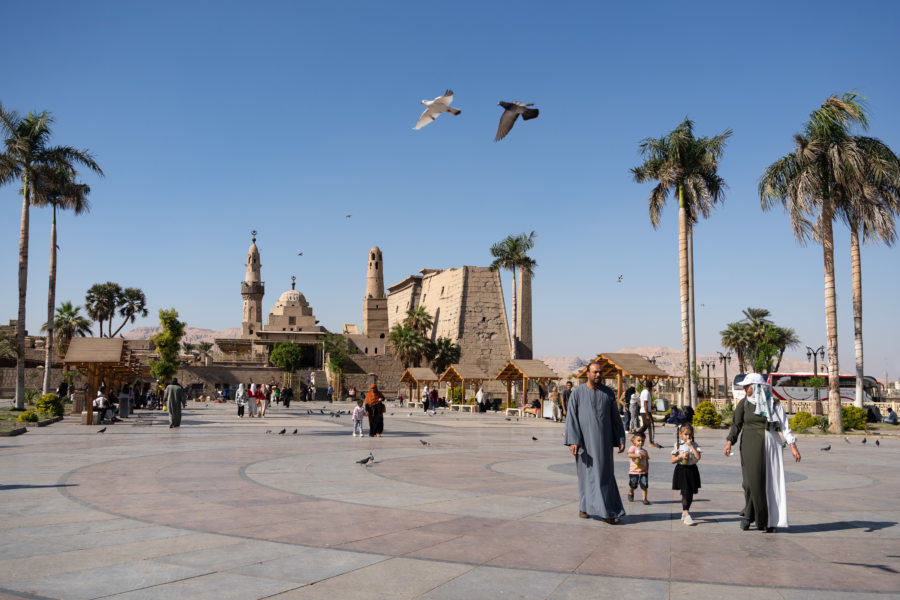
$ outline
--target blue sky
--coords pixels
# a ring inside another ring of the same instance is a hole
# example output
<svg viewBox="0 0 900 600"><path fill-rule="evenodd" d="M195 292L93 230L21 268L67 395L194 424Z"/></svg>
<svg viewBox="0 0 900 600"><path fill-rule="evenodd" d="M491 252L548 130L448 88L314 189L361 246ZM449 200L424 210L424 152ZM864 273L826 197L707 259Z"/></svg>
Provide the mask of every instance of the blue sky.
<svg viewBox="0 0 900 600"><path fill-rule="evenodd" d="M900 88L896 76L898 8L893 2L819 2L554 3L484 3L338 2L42 3L40 17L23 2L6 6L0 48L6 58L0 97L6 109L48 111L55 115L54 142L91 150L107 175L83 177L92 187L90 215L60 215L58 299L82 303L87 287L108 280L145 290L152 313L136 325L156 325L158 308L175 307L190 326L218 329L239 326L243 265L252 229L257 229L269 308L294 276L321 323L332 330L361 319L367 249L376 244L383 250L387 286L420 269L490 264L489 246L507 235L536 230L534 295L536 355L588 355L641 345L680 347L676 209L670 204L657 231L650 226L646 203L651 186L634 184L627 169L639 164L638 145L645 136L661 137L689 115L699 136L734 129L719 170L729 186L724 204L694 230L699 353L719 351L719 331L749 306L768 308L777 324L794 328L806 345L825 343L822 247L797 245L784 212L762 213L756 188L763 169L792 149L792 136L828 95L853 90L869 98L870 133L900 151ZM863 247L864 321L867 373L900 373L897 249L872 245ZM15 184L0 188L1 319L15 318L20 201ZM50 212L32 211L27 326L35 334L45 320ZM852 368L853 351L848 230L835 227L841 367ZM518 122L506 140L494 144L501 100L533 101L542 112L537 120ZM444 115L420 131L411 130L423 108L418 101L439 95L452 87L461 116ZM509 276L502 274L508 302Z"/></svg>

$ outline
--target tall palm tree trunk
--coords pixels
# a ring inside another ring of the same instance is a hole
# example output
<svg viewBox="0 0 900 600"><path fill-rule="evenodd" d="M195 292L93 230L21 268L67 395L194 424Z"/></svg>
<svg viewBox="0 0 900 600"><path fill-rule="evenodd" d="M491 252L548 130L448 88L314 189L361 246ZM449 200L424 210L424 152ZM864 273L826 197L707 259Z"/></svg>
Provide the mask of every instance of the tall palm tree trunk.
<svg viewBox="0 0 900 600"><path fill-rule="evenodd" d="M689 289L688 293L689 329L689 344L691 379L691 407L696 408L698 391L697 386L697 377L695 377L697 370L696 343L695 299L694 294L694 272L693 249L693 225L689 223L687 239L688 243L688 281Z"/></svg>
<svg viewBox="0 0 900 600"><path fill-rule="evenodd" d="M23 176L23 202L20 228L18 282L19 300L17 317L16 344L17 361L15 403L16 409L23 410L25 406L25 343L27 279L29 232L29 207L28 184L27 178Z"/></svg>
<svg viewBox="0 0 900 600"><path fill-rule="evenodd" d="M42 394L46 394L50 392L50 384L54 335L55 305L55 293L57 262L57 255L56 251L57 239L56 206L54 203L52 210L51 242L49 276L48 305L48 311L47 326L46 330L47 336L45 344L45 364L42 390Z"/></svg>
<svg viewBox="0 0 900 600"><path fill-rule="evenodd" d="M863 348L862 317L862 294L861 271L861 261L858 225L855 219L851 219L851 255L853 302L854 334L856 373L856 381L854 406L863 408L863 383L864 371Z"/></svg>
<svg viewBox="0 0 900 600"><path fill-rule="evenodd" d="M512 268L512 295L511 299L512 309L512 351L511 355L513 359L517 358L518 343L517 330L517 305L518 301L517 296L517 286L516 269Z"/></svg>
<svg viewBox="0 0 900 600"><path fill-rule="evenodd" d="M688 232L687 213L684 203L683 194L683 189L679 186L679 269L683 351L684 355L683 364L683 381L682 404L690 403L691 376L690 351L689 313L688 309L689 291L688 268L687 233Z"/></svg>
<svg viewBox="0 0 900 600"><path fill-rule="evenodd" d="M825 214L821 216L822 228L822 240L824 259L825 309L827 336L829 391L828 413L829 429L832 433L843 433L840 392L837 323L834 266L833 218L831 214Z"/></svg>

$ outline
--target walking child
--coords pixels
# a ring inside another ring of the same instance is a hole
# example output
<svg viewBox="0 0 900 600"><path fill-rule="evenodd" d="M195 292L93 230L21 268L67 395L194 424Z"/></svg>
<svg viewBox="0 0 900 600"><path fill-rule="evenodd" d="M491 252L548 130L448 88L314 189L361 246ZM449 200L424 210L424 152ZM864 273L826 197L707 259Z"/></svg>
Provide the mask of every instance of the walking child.
<svg viewBox="0 0 900 600"><path fill-rule="evenodd" d="M694 430L691 423L683 423L680 428L678 441L675 448L672 452L671 462L676 465L673 474L672 490L680 490L682 498L682 522L686 525L694 525L695 523L691 517L689 511L693 498L700 488L701 482L697 462L701 457L701 450L694 441Z"/></svg>
<svg viewBox="0 0 900 600"><path fill-rule="evenodd" d="M352 416L354 423L354 427L353 436L356 437L358 432L359 437L363 437L363 419L366 414L365 408L363 404L363 399L357 399L357 406L354 408Z"/></svg>
<svg viewBox="0 0 900 600"><path fill-rule="evenodd" d="M628 501L633 503L635 489L640 485L643 505L651 505L647 498L648 490L649 454L643 447L645 441L645 437L643 433L636 433L631 438L632 446L629 448L627 456L631 459L631 464L629 472L629 484Z"/></svg>

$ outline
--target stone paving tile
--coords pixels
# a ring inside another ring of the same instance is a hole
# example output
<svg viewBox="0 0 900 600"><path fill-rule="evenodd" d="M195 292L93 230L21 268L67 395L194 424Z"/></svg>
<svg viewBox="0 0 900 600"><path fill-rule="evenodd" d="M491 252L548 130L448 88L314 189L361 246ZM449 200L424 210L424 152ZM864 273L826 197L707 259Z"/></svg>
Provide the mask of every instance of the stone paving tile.
<svg viewBox="0 0 900 600"><path fill-rule="evenodd" d="M669 600L698 600L727 598L731 600L784 600L781 591L774 588L758 587L740 587L721 585L702 584L685 582L671 582L669 589Z"/></svg>
<svg viewBox="0 0 900 600"><path fill-rule="evenodd" d="M242 540L235 543L215 548L168 555L154 559L155 561L213 571L225 571L248 565L252 565L276 558L303 553L307 549L287 544L250 540Z"/></svg>
<svg viewBox="0 0 900 600"><path fill-rule="evenodd" d="M4 585L15 590L69 600L86 600L158 585L164 583L199 576L210 571L174 565L165 565L148 561L138 561L112 566L107 566L32 579L14 581Z"/></svg>
<svg viewBox="0 0 900 600"><path fill-rule="evenodd" d="M491 596L502 598L519 598L525 600L546 598L568 577L562 573L551 573L546 571L501 569L488 567L480 567L471 570L420 596L424 600L457 600L461 598L477 598L483 596L486 589L491 589Z"/></svg>
<svg viewBox="0 0 900 600"><path fill-rule="evenodd" d="M390 558L377 554L314 548L305 548L296 553L286 557L261 562L229 570L232 572L250 576L281 580L305 585L339 576Z"/></svg>
<svg viewBox="0 0 900 600"><path fill-rule="evenodd" d="M669 583L665 581L616 577L609 577L574 574L568 576L546 599L551 600L596 600L600 598L636 598L657 599L668 598ZM697 597L692 600L703 600Z"/></svg>
<svg viewBox="0 0 900 600"><path fill-rule="evenodd" d="M233 573L213 573L211 574L182 580L115 595L107 597L111 600L178 600L206 598L213 598L217 600L254 600L271 597L276 594L297 587L294 583L256 577L249 577Z"/></svg>
<svg viewBox="0 0 900 600"><path fill-rule="evenodd" d="M343 576L322 581L316 584L303 587L272 597L279 600L311 599L334 600L338 597L342 600L382 600L389 598L398 600L419 598L424 594L471 570L472 566L441 562L393 558L352 572Z"/></svg>

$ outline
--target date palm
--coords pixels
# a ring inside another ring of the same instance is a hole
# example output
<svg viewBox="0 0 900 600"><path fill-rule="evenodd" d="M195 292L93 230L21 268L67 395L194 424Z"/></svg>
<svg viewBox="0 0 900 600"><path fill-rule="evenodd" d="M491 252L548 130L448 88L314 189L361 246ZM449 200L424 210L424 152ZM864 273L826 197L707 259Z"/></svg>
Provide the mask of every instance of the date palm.
<svg viewBox="0 0 900 600"><path fill-rule="evenodd" d="M528 256L527 252L533 248L536 234L533 230L530 234L521 233L515 236L509 236L490 247L490 252L494 260L490 266L491 270L506 269L512 273L512 293L511 297L512 313L512 359L517 358L519 342L517 334L518 330L518 306L516 272L521 271L533 275L537 265L536 261Z"/></svg>
<svg viewBox="0 0 900 600"><path fill-rule="evenodd" d="M423 306L418 306L408 310L406 318L404 320L404 325L416 331L427 338L434 325L433 318Z"/></svg>
<svg viewBox="0 0 900 600"><path fill-rule="evenodd" d="M24 409L26 301L29 235L29 209L36 192L36 187L40 185L36 172L39 168L56 166L73 170L77 165L82 165L101 175L102 171L89 152L68 146L49 146L53 117L47 111L21 118L16 111L8 110L0 103L0 131L2 131L4 147L0 159L0 186L19 179L22 185L22 210L20 222L18 284L19 297L16 334L16 349L17 359L15 404L18 409Z"/></svg>
<svg viewBox="0 0 900 600"><path fill-rule="evenodd" d="M693 121L687 118L671 132L660 138L645 138L640 145L640 154L645 160L643 164L630 170L636 183L658 181L649 197L649 214L652 226L658 228L662 211L671 192L677 199L679 214L679 264L681 299L682 337L684 355L683 372L686 392L690 385L690 406L697 406L697 386L691 372L696 370L695 327L693 320L693 275L692 230L699 217L707 218L716 204L724 199L725 182L717 173L718 164L732 131L728 129L721 134L710 138L693 136Z"/></svg>
<svg viewBox="0 0 900 600"><path fill-rule="evenodd" d="M768 166L760 181L759 193L763 210L767 211L779 202L788 213L795 237L802 245L811 237L823 246L826 330L828 354L829 394L828 411L829 429L835 433L843 432L840 400L837 319L834 273L834 251L833 228L834 219L840 215L847 198L852 198L862 177L860 171L865 160L860 147L848 130L854 126L867 127L866 115L857 94L847 93L841 97L831 96L811 114L802 133L794 136L795 150Z"/></svg>
<svg viewBox="0 0 900 600"><path fill-rule="evenodd" d="M112 282L108 282L101 284L95 284L87 291L85 301L85 307L89 317L99 324L99 336L103 338L103 328L104 322L108 322L109 327L107 331L110 338L112 331L112 320L119 305L121 296L123 292L119 284Z"/></svg>
<svg viewBox="0 0 900 600"><path fill-rule="evenodd" d="M722 347L732 350L735 354L737 360L739 372L746 373L745 366L745 354L749 339L749 331L746 323L738 322L728 323L725 330L720 331L721 341Z"/></svg>
<svg viewBox="0 0 900 600"><path fill-rule="evenodd" d="M405 367L413 366L418 367L426 351L428 342L427 338L419 332L411 327L401 324L396 324L390 331L388 335L388 340L390 344L390 352L402 362Z"/></svg>
<svg viewBox="0 0 900 600"><path fill-rule="evenodd" d="M118 298L117 306L120 316L125 318L122 323L109 337L115 337L128 322L134 323L138 316L147 317L148 313L146 306L146 298L144 292L137 288L125 288Z"/></svg>
<svg viewBox="0 0 900 600"><path fill-rule="evenodd" d="M426 350L426 357L431 364L433 371L440 376L451 365L459 362L461 355L461 347L448 338L441 337L436 340L428 344Z"/></svg>
<svg viewBox="0 0 900 600"><path fill-rule="evenodd" d="M77 173L67 168L52 166L37 169L32 204L39 206L50 205L52 209L48 298L48 315L46 324L45 363L42 394L50 392L50 381L55 322L54 318L57 262L57 210L72 210L77 216L89 210L87 197L90 192L90 186L76 181Z"/></svg>
<svg viewBox="0 0 900 600"><path fill-rule="evenodd" d="M79 306L73 306L72 301L64 301L55 312L53 326L52 330L57 342L57 351L60 356L64 356L72 339L76 337L86 337L91 334L91 320L81 315ZM42 328L42 331L49 331L46 322Z"/></svg>

